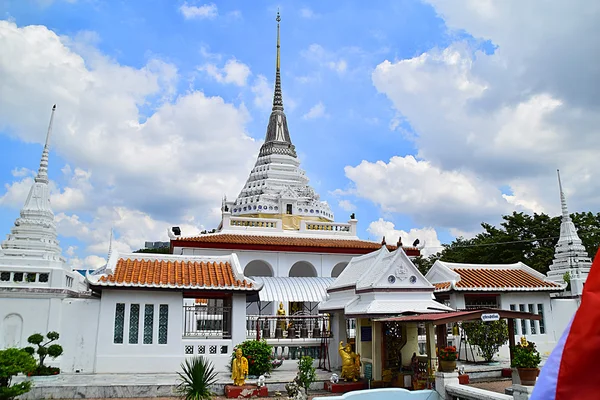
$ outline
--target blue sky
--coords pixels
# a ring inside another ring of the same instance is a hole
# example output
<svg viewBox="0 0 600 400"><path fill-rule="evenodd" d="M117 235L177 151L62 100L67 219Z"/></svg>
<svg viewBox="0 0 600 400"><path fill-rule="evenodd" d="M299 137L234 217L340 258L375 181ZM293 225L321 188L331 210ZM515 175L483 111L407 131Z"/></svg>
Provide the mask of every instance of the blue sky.
<svg viewBox="0 0 600 400"><path fill-rule="evenodd" d="M180 225L192 230L216 227L221 196L237 197L265 133L274 76L276 10L282 14L282 85L290 133L312 185L331 206L340 222L356 211L361 238L425 239L430 253L457 235L473 235L482 221L497 222L502 214L516 211L558 213L554 169L562 168L572 210L595 210L600 191L593 182L596 141L593 137L599 110L584 83L597 77L597 70L558 64L547 67L548 54L581 55L594 39L588 32L598 11L593 2L581 2L581 10L572 10L566 3L545 9L519 4L448 3L435 1L323 2L211 2L175 1L32 0L4 2L1 8L0 50L9 57L0 63L0 183L0 231L8 233L27 192L27 180L37 167L52 102L58 105L50 168L61 244L74 265L97 264L105 253L110 227L114 227L120 250L134 250L146 240L165 240L167 226ZM560 37L540 50L541 37ZM569 140L577 131L587 145ZM522 23L533 17L543 22L534 26ZM562 31L552 28L560 19Z"/></svg>

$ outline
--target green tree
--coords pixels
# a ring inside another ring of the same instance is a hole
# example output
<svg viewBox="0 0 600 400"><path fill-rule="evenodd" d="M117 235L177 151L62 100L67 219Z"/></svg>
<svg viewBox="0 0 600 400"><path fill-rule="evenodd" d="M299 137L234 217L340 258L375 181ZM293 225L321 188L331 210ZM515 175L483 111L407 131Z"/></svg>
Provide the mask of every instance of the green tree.
<svg viewBox="0 0 600 400"><path fill-rule="evenodd" d="M29 343L37 346L37 351L31 346L22 349L31 355L37 353L39 361L39 364L35 373L37 375L45 375L58 374L61 370L58 368L45 366L44 363L46 357L55 358L59 356L63 353L63 348L58 344L49 344L59 339L59 333L52 331L46 334L48 340L43 344L44 336L38 333L33 334L27 339Z"/></svg>
<svg viewBox="0 0 600 400"><path fill-rule="evenodd" d="M459 237L449 244L443 245L443 250L426 258L421 257L414 261L420 271L426 273L437 259L448 262L486 264L497 264L522 262L536 270L543 273L547 272L554 256L554 251L560 231L561 216L551 217L546 214L528 214L514 212L502 217L502 222L497 226L486 223L481 224L483 231L470 239ZM600 243L600 214L587 213L573 213L571 216L589 256L594 257Z"/></svg>
<svg viewBox="0 0 600 400"><path fill-rule="evenodd" d="M22 349L13 348L9 348L4 350L0 350L0 400L8 400L28 392L31 388L31 382L27 381L11 385L12 377L18 375L19 373L28 374L34 371L36 367L36 361L31 355Z"/></svg>
<svg viewBox="0 0 600 400"><path fill-rule="evenodd" d="M133 252L136 253L145 253L164 254L171 254L171 252L170 247L159 247L161 248L151 249L139 249Z"/></svg>
<svg viewBox="0 0 600 400"><path fill-rule="evenodd" d="M306 394L308 394L308 390L310 386L316 379L316 375L315 368L313 365L313 358L309 356L303 356L298 362L298 370L297 379L300 387L304 388Z"/></svg>
<svg viewBox="0 0 600 400"><path fill-rule="evenodd" d="M507 324L505 320L484 322L482 321L467 322L463 323L462 327L466 334L468 343L473 345L478 346L481 356L488 362L492 361L494 356L503 344L504 345L508 340L509 336Z"/></svg>

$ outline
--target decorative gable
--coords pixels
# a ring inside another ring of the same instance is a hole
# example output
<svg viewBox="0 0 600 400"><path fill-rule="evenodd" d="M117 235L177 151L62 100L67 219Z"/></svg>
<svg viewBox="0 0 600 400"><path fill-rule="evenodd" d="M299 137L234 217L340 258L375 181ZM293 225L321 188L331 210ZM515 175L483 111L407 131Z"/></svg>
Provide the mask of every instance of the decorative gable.
<svg viewBox="0 0 600 400"><path fill-rule="evenodd" d="M434 286L428 281L424 277L403 250L399 249L386 255L372 265L371 271L364 273L357 282L356 287L357 291L369 289L378 290L399 289L420 290L431 291Z"/></svg>

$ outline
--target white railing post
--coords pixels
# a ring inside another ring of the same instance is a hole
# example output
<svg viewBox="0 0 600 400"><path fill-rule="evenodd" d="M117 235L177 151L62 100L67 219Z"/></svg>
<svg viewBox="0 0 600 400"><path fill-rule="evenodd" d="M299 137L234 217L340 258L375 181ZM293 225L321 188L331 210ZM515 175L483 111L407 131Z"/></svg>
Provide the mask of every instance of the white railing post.
<svg viewBox="0 0 600 400"><path fill-rule="evenodd" d="M449 384L459 384L458 375L459 374L455 372L451 373L439 372L435 372L435 387L436 391L440 394L441 399L447 399L452 400L452 396L446 393L446 386Z"/></svg>
<svg viewBox="0 0 600 400"><path fill-rule="evenodd" d="M357 234L357 222L359 222L355 219L352 219L347 222L350 224L350 234L354 236L358 235Z"/></svg>

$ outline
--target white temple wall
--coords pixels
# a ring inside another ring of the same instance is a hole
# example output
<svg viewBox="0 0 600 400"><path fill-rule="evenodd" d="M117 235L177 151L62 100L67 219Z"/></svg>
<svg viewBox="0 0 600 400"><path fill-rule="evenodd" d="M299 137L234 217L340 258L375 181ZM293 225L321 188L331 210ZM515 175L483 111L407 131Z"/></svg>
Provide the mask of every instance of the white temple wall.
<svg viewBox="0 0 600 400"><path fill-rule="evenodd" d="M182 342L182 313L183 298L181 292L169 291L148 291L108 290L104 289L102 293L100 312L95 373L174 373L180 369L180 364L184 358L184 350ZM158 344L159 306L166 303L168 307L167 344ZM144 344L144 310L146 304L154 304L152 344ZM130 316L131 304L139 304L138 344L129 344ZM115 321L116 307L117 303L123 303L125 310L123 328L123 344L114 343Z"/></svg>
<svg viewBox="0 0 600 400"><path fill-rule="evenodd" d="M576 312L580 304L580 298L565 299L563 298L551 298L551 305L554 329L555 333L555 340L558 341Z"/></svg>
<svg viewBox="0 0 600 400"><path fill-rule="evenodd" d="M59 344L63 347L64 351L61 357L60 367L62 372L69 373L89 373L94 372L95 359L96 353L96 343L99 331L98 326L100 306L100 299L95 298L91 299L65 298L62 302L62 315Z"/></svg>
<svg viewBox="0 0 600 400"><path fill-rule="evenodd" d="M27 338L34 333L39 333L45 335L54 326L57 331L59 330L54 323L49 323L51 298L24 298L0 297L0 306L0 349L11 347L24 347L28 346Z"/></svg>
<svg viewBox="0 0 600 400"><path fill-rule="evenodd" d="M315 269L318 277L330 277L333 269L339 262L348 262L356 255L344 254L314 253L266 251L240 250L214 249L188 248L175 247L173 254L180 255L203 255L208 256L225 255L229 255L233 252L237 254L242 268L245 268L251 261L258 260L262 260L271 266L275 276L281 277L285 277L289 276L289 271L295 263L303 261L310 263Z"/></svg>

